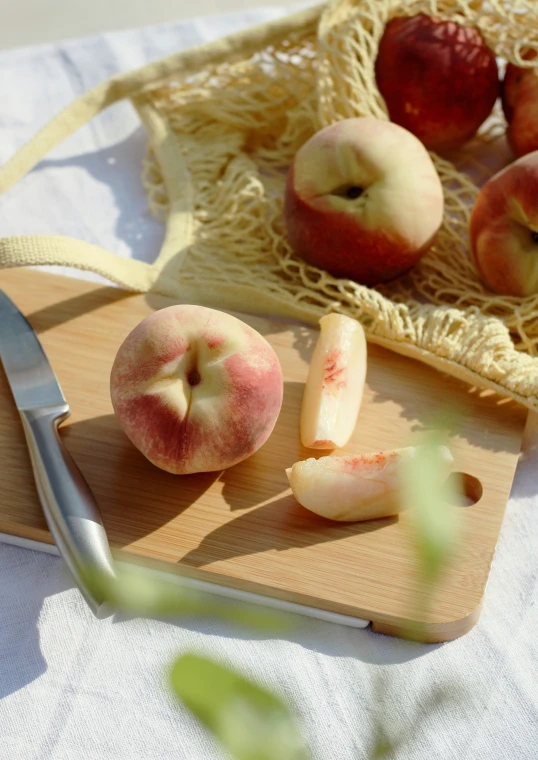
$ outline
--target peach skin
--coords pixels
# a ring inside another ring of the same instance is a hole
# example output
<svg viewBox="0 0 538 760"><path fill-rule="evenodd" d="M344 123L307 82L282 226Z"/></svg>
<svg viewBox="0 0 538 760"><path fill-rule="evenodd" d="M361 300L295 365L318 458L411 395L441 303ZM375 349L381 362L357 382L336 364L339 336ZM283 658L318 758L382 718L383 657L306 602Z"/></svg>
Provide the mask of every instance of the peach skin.
<svg viewBox="0 0 538 760"><path fill-rule="evenodd" d="M480 278L493 292L511 296L527 296L538 292L538 150L522 157L492 177L482 188L473 207L470 222L470 239L472 256Z"/></svg>
<svg viewBox="0 0 538 760"><path fill-rule="evenodd" d="M497 63L493 51L489 49L477 28L463 26L453 21L444 21L419 14L411 17L395 17L387 24L379 45L375 68L376 80L379 90L385 101L392 121L408 129L420 139L429 150L441 151L459 146L472 137L491 112L500 91Z"/></svg>
<svg viewBox="0 0 538 760"><path fill-rule="evenodd" d="M368 118L355 118L341 121L324 128L308 140L297 153L288 175L284 204L284 214L289 242L296 253L309 263L326 270L337 277L344 277L369 286L390 280L409 270L429 248L442 221L444 204L441 182L431 159L421 142L405 129L389 122Z"/></svg>
<svg viewBox="0 0 538 760"><path fill-rule="evenodd" d="M538 149L538 76L535 69L521 67L508 63L502 87L502 102L504 113L508 123L507 138L514 154L518 157L525 155ZM535 58L536 52L531 50L522 57L528 61Z"/></svg>
<svg viewBox="0 0 538 760"><path fill-rule="evenodd" d="M171 473L182 474L225 469L249 457L267 440L273 429L280 411L283 395L283 378L280 363L272 347L258 332L240 320L226 313L196 305L177 305L160 310L143 320L127 337L120 347L113 365L110 382L111 398L118 422L133 444L155 465Z"/></svg>

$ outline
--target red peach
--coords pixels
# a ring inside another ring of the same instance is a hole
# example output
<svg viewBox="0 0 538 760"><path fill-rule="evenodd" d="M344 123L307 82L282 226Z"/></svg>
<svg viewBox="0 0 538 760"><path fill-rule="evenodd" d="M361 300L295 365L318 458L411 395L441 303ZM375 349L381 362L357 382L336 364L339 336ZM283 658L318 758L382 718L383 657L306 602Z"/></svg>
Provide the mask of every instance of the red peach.
<svg viewBox="0 0 538 760"><path fill-rule="evenodd" d="M408 131L390 122L366 118L356 118L339 121L319 131L302 146L296 155L288 176L284 205L284 216L290 243L296 253L311 264L327 270L337 277L345 277L366 285L373 285L395 278L410 269L429 248L441 224L443 216L443 192L440 180L432 161L422 143Z"/></svg>
<svg viewBox="0 0 538 760"><path fill-rule="evenodd" d="M410 17L397 17L388 22L380 42L375 67L376 80L379 90L385 101L392 121L406 128L418 137L428 149L438 151L458 147L472 137L491 112L500 89L496 59L477 29L463 26L453 21L443 21L420 14Z"/></svg>
<svg viewBox="0 0 538 760"><path fill-rule="evenodd" d="M481 278L489 288L497 293L514 296L525 296L538 292L538 150L519 159L492 177L482 188L474 205L470 222L470 239L473 258Z"/></svg>
<svg viewBox="0 0 538 760"><path fill-rule="evenodd" d="M535 69L518 66L508 63L502 87L502 101L504 113L508 123L507 136L508 141L515 155L520 157L538 149L538 77ZM523 57L528 60L533 59L536 55L534 51L529 51Z"/></svg>
<svg viewBox="0 0 538 760"><path fill-rule="evenodd" d="M143 320L127 337L119 349L111 373L111 398L119 424L132 442L154 465L174 474L221 470L240 462L255 452L269 438L277 419L283 399L283 378L278 358L269 343L255 330L237 318L223 312L196 305L177 305L160 310Z"/></svg>

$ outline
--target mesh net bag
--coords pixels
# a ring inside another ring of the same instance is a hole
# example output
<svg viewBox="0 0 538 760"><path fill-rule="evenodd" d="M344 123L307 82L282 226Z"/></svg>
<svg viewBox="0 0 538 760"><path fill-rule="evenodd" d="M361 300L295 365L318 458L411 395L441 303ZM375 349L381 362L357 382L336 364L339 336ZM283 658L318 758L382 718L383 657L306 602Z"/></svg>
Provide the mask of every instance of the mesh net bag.
<svg viewBox="0 0 538 760"><path fill-rule="evenodd" d="M121 259L94 246L57 237L38 236L0 239L0 265L59 263L97 271L125 287L246 311L263 311L316 323L321 315L333 310L357 318L365 327L369 340L423 361L471 383L510 396L530 408L538 409L538 297L519 298L491 295L480 282L468 254L468 227L470 212L481 183L512 160L505 143L505 121L498 106L476 136L460 150L442 156L431 154L445 190L445 216L434 245L409 275L374 289L331 276L296 257L287 242L281 214L286 171L299 147L317 130L340 119L361 116L388 119L387 109L377 89L374 74L377 46L386 24L393 16L423 14L478 27L490 47L501 59L530 67L538 66L538 59L523 61L522 50L538 47L538 7L530 0L408 0L337 0L179 54L103 83L64 111L0 170L0 191L11 185L53 145L105 107L124 97L131 98L149 134L150 148L143 167L143 178L152 211L168 225L164 245L153 265Z"/></svg>

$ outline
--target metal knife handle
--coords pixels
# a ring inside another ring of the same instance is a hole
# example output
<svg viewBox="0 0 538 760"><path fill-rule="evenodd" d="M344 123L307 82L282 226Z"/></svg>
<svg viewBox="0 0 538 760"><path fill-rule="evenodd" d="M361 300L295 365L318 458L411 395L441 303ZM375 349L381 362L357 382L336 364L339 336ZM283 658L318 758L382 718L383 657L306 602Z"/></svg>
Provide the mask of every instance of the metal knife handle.
<svg viewBox="0 0 538 760"><path fill-rule="evenodd" d="M66 405L59 407L20 411L29 451L38 493L49 529L61 554L85 599L96 615L104 599L96 597L95 593L88 588L82 569L89 569L104 578L115 579L113 560L97 503L94 496L81 472L64 445L58 433L58 425L69 416L70 408Z"/></svg>

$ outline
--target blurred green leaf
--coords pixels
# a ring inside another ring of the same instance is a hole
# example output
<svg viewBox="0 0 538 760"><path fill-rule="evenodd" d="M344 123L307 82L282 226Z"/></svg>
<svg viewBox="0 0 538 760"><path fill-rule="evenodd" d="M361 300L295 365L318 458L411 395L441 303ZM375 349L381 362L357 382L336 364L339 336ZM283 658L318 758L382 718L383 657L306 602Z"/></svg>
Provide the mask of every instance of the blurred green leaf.
<svg viewBox="0 0 538 760"><path fill-rule="evenodd" d="M115 564L116 579L104 577L90 568L86 568L84 575L95 596L103 598L110 607L126 614L149 617L167 617L186 616L213 617L269 632L280 632L291 627L291 618L281 613L230 601L218 601L208 594L201 593L187 586L179 577L172 581L160 576L143 566Z"/></svg>
<svg viewBox="0 0 538 760"><path fill-rule="evenodd" d="M433 584L456 545L460 527L460 513L456 506L459 498L458 489L453 478L448 478L448 469L445 454L443 431L436 430L429 433L423 445L417 447L415 456L407 460L401 469L402 485L402 495L405 505L412 510L412 516L423 580Z"/></svg>
<svg viewBox="0 0 538 760"><path fill-rule="evenodd" d="M376 743L372 751L371 756L372 760L381 760L390 756L395 750L395 745L386 735L381 735L377 737Z"/></svg>
<svg viewBox="0 0 538 760"><path fill-rule="evenodd" d="M174 692L183 703L214 735L225 749L237 760L307 760L309 754L295 718L291 712L278 697L223 665L194 654L185 654L176 661L171 672L171 681Z"/></svg>

